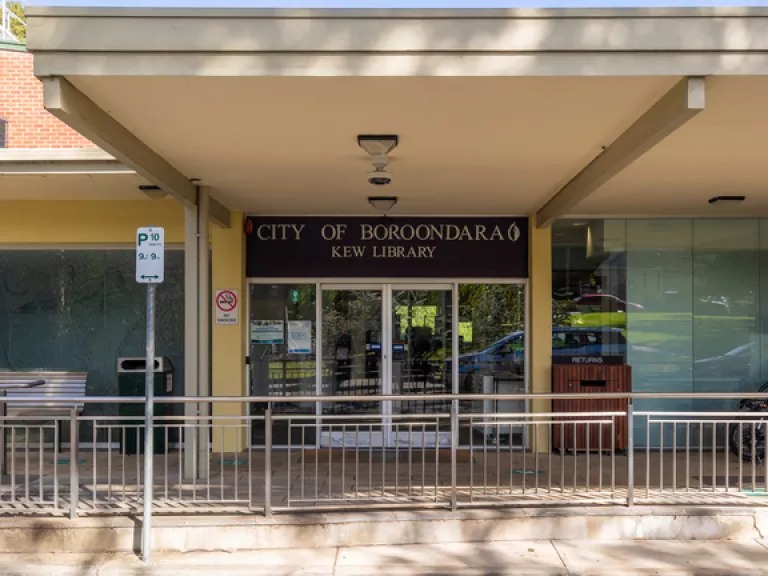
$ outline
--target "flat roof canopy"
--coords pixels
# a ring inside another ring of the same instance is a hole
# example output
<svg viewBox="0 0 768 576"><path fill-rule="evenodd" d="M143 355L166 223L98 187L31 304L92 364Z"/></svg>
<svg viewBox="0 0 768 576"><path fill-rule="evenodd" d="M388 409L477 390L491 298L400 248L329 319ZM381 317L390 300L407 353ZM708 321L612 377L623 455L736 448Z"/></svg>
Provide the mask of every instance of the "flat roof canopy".
<svg viewBox="0 0 768 576"><path fill-rule="evenodd" d="M141 200L150 197L161 197L162 191L142 191L141 187L150 186L149 182L116 161L113 157L96 148L80 148L76 149L0 149L0 200Z"/></svg>
<svg viewBox="0 0 768 576"><path fill-rule="evenodd" d="M261 214L373 214L366 197L386 193L401 198L393 214L538 214L545 223L562 216L728 216L768 214L763 148L768 128L768 9L681 10L411 11L295 11L83 8L30 9L29 48L35 55L36 73L46 81L46 107L144 177L185 201L194 202L186 183L199 179L226 208ZM366 182L372 159L356 145L358 134L397 134L401 141L389 158L393 184L379 189ZM746 195L748 200L734 207L711 206L706 201L715 195Z"/></svg>

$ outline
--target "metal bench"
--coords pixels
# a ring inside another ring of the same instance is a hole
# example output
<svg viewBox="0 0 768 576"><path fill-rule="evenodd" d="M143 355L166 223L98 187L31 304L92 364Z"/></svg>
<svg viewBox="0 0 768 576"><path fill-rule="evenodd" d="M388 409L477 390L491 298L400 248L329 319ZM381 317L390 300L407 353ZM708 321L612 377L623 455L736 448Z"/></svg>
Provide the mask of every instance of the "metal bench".
<svg viewBox="0 0 768 576"><path fill-rule="evenodd" d="M31 419L57 420L56 425L60 429L62 419L70 416L73 408L79 413L84 409L84 402L58 403L41 401L29 402L18 402L21 397L42 397L59 398L63 397L84 398L86 389L87 373L73 372L0 372L0 415L18 420ZM0 435L0 477L7 472L6 436L5 431ZM59 432L59 445L63 441Z"/></svg>
<svg viewBox="0 0 768 576"><path fill-rule="evenodd" d="M83 411L84 403L73 401L73 403L58 403L41 401L32 403L13 401L25 397L39 397L43 396L53 398L67 397L72 398L81 398L85 397L87 373L81 372L0 372L0 389L5 385L42 380L44 384L32 387L9 387L5 391L5 398L0 397L0 401L5 403L5 415L10 418L22 419L27 418L39 419L44 418L56 419L69 416L73 407L79 413Z"/></svg>

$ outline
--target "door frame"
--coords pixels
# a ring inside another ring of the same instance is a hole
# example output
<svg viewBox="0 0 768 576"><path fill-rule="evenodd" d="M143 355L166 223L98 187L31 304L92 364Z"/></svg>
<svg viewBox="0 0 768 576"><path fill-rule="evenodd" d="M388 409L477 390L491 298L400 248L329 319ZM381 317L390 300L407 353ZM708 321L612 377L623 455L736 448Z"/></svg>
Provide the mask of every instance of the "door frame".
<svg viewBox="0 0 768 576"><path fill-rule="evenodd" d="M319 283L316 299L320 304L317 308L316 316L319 320L320 329L316 331L316 350L322 350L323 292L328 290L361 291L375 291L381 293L381 360L380 375L382 396L393 396L393 318L394 314L393 295L395 290L446 291L451 292L451 307L454 311L451 316L451 334L458 330L458 284L449 282L439 283L371 283L367 282L351 283L333 283ZM376 436L375 448L393 448L396 443L392 424L394 415L392 400L381 400L380 407L382 433ZM322 356L316 353L317 368L316 373L316 384L317 396L321 395L322 387ZM327 446L335 435L321 431L317 436L320 446ZM438 432L433 441L439 445L450 439L450 432ZM323 416L321 404L317 403L316 414L321 425ZM452 355L456 350L454 342L458 343L457 339L452 337L451 342ZM458 389L454 382L452 392Z"/></svg>
<svg viewBox="0 0 768 576"><path fill-rule="evenodd" d="M523 324L525 353L524 358L524 392L530 392L530 365L531 349L530 344L531 308L530 279L526 278L329 278L272 277L268 278L246 278L245 317L242 323L246 350L246 359L250 358L251 351L250 332L251 313L250 306L250 285L288 284L315 285L316 303L315 349L316 363L315 386L316 395L320 397L322 389L322 354L317 353L322 347L322 289L382 290L382 356L385 352L383 341L386 333L391 345L391 315L385 312L391 309L393 289L436 290L452 289L452 358L459 358L459 286L463 284L480 284L519 285L524 287L524 315ZM456 395L459 391L459 362L452 362L452 393ZM247 395L250 395L252 374L250 363L246 362L246 376ZM316 405L316 420L318 429L322 423L322 409L319 401ZM530 449L530 434L527 425L523 432L523 445ZM387 375L391 374L391 349L382 364L389 365ZM249 425L247 443L249 447L257 447L252 441L252 430ZM530 402L525 400L525 412L530 412ZM320 448L320 434L318 434L316 444ZM274 446L278 448L287 448L287 446ZM385 441L383 448L388 447ZM385 385L383 380L382 391Z"/></svg>

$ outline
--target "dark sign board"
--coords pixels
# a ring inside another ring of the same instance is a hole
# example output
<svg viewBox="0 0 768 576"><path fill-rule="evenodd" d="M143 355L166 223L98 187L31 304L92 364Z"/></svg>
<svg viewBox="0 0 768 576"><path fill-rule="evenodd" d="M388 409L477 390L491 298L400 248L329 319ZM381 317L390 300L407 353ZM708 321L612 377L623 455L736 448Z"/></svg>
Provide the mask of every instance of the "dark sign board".
<svg viewBox="0 0 768 576"><path fill-rule="evenodd" d="M607 355L599 356L595 355L585 356L568 356L554 355L552 358L553 364L586 365L623 365L625 362L624 357L620 355Z"/></svg>
<svg viewBox="0 0 768 576"><path fill-rule="evenodd" d="M523 217L473 218L436 218L404 217L393 218L327 217L252 217L246 223L246 239L247 277L255 278L526 278L528 274L528 219Z"/></svg>

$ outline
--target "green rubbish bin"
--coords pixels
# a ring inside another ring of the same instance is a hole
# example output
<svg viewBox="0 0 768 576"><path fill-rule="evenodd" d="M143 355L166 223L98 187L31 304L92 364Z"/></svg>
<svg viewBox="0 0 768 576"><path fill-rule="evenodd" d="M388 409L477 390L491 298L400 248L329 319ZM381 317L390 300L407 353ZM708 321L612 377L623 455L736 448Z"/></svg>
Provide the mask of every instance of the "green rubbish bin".
<svg viewBox="0 0 768 576"><path fill-rule="evenodd" d="M145 414L145 407L143 403L123 403L118 405L118 415L127 419L120 422L126 426L125 437L121 439L121 449L127 454L144 454L144 433L143 428L137 429L136 425L143 426L143 418ZM146 362L145 358L130 357L118 358L117 368L119 396L144 396L145 390L145 370ZM155 398L173 395L173 366L169 358L156 356L154 366L153 391ZM154 454L162 454L166 450L164 429L156 427L153 438ZM154 402L154 419L162 421L163 417L171 415L171 405L166 403Z"/></svg>

